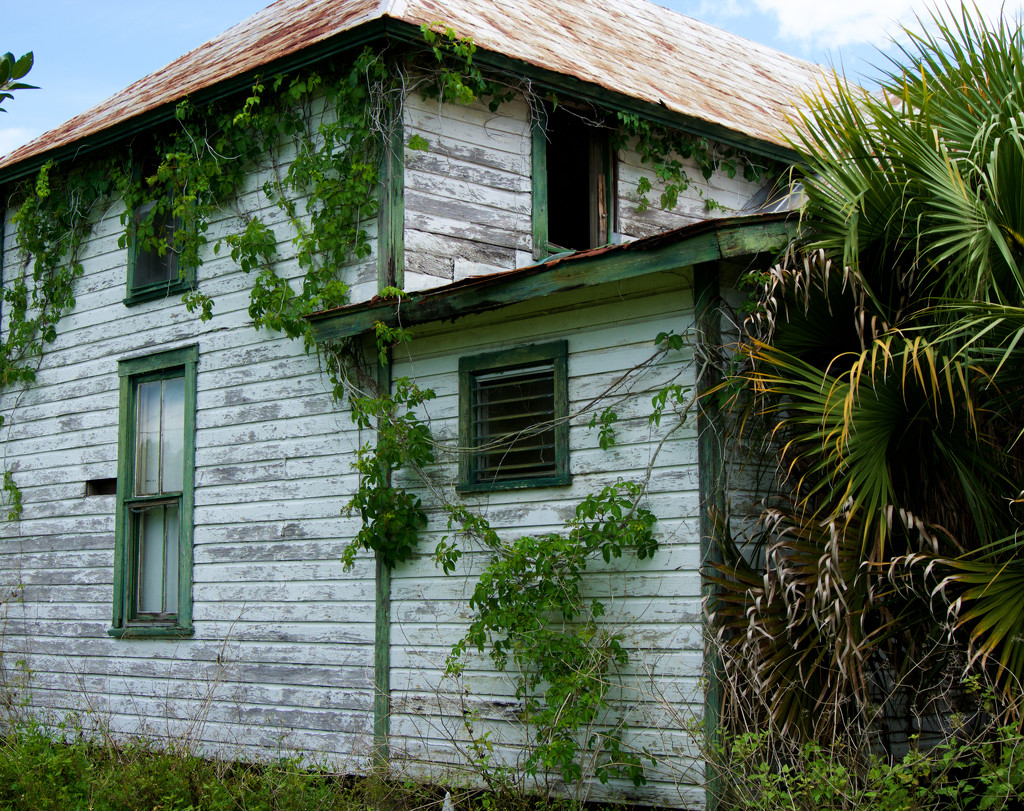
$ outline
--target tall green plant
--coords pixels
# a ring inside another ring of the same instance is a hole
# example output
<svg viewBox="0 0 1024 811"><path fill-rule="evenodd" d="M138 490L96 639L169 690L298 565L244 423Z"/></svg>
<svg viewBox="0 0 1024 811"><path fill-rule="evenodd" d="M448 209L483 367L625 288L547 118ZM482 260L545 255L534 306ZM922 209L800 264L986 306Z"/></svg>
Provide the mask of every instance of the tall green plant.
<svg viewBox="0 0 1024 811"><path fill-rule="evenodd" d="M783 729L803 737L824 737L850 722L872 729L893 718L893 695L903 690L905 720L938 696L951 660L999 684L1002 708L1011 708L1024 674L1024 608L1019 598L1024 572L1019 565L1021 444L1024 380L1018 370L1024 335L1024 85L1024 45L1020 30L1004 23L988 28L973 11L934 19L926 34L906 31L906 44L883 76L881 92L869 93L838 78L799 117L796 143L805 160L803 230L795 253L761 277L752 337L739 348L748 365L731 383L738 400L770 420L769 450L780 457L779 493L752 539L760 551L756 559L724 532L728 562L713 575L721 593L714 619L729 652L727 669L737 690L768 687L778 694L770 713Z"/></svg>

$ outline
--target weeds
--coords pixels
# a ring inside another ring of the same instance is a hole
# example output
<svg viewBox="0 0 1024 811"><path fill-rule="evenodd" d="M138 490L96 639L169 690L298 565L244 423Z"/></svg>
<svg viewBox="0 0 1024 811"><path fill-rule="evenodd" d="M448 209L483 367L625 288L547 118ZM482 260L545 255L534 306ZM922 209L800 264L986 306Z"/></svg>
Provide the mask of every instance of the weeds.
<svg viewBox="0 0 1024 811"><path fill-rule="evenodd" d="M42 725L29 722L0 741L0 808L15 811L68 811L72 809L90 809L94 811L198 811L313 811L349 811L371 807L378 809L440 808L445 794L408 783L395 783L371 774L356 779L321 768L307 768L295 758L257 764L211 760L138 738L117 747L101 744L73 733L64 740Z"/></svg>
<svg viewBox="0 0 1024 811"><path fill-rule="evenodd" d="M853 811L865 808L880 811L958 811L1019 809L1024 798L1024 739L1017 730L1002 726L982 740L950 741L928 749L912 746L901 759L871 755L862 758L844 747L806 743L793 758L781 763L774 757L769 733L746 733L731 740L721 759L729 779L721 807L746 811Z"/></svg>

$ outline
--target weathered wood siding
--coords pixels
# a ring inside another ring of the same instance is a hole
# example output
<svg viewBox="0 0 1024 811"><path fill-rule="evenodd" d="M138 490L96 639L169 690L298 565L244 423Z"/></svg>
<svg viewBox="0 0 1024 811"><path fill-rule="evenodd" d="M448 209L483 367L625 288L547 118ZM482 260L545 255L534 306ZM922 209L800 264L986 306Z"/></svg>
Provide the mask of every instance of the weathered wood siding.
<svg viewBox="0 0 1024 811"><path fill-rule="evenodd" d="M522 97L491 112L485 104L445 105L414 92L406 97L403 120L405 143L417 136L426 140L427 150L405 149L405 289L411 291L435 287L470 276L522 267L533 262L531 158L531 109ZM642 163L635 149L627 147L616 154L616 208L614 228L623 240L641 238L713 217L734 214L745 208L765 183L745 181L741 169L732 177L724 170L718 170L706 181L693 160L682 161L691 182L672 210L661 210L659 203L664 184L656 179L652 165ZM638 211L637 183L643 176L652 182L647 211Z"/></svg>
<svg viewBox="0 0 1024 811"><path fill-rule="evenodd" d="M118 247L120 203L113 202L99 218L83 252L85 273L76 286L77 307L60 322L57 339L43 355L36 382L23 392L5 393L0 405L7 422L0 432L4 458L24 492L24 515L19 523L0 522L0 573L5 615L0 654L6 681L25 671L23 695L35 709L81 713L85 726L183 736L210 751L250 750L262 756L295 750L335 757L341 765L363 763L372 736L374 608L373 565L364 560L350 573L342 572L340 553L355 528L339 513L353 487L352 452L360 440L348 416L335 407L315 357L304 356L300 343L254 328L247 314L249 280L225 255L208 252L198 272L198 288L216 299L214 319L203 324L175 298L125 307L125 250ZM86 496L86 481L118 475L118 361L193 343L199 347L194 532L194 638L182 639L110 639L114 544L115 496ZM241 202L276 223L283 276L299 273L290 236L276 209L262 209L258 181ZM22 271L9 221L3 256L4 279ZM211 223L210 241L242 225L227 215ZM359 266L354 282L369 274L376 286L375 258Z"/></svg>
<svg viewBox="0 0 1024 811"><path fill-rule="evenodd" d="M652 393L668 382L693 386L693 367L689 350L658 355L653 340L660 331L684 332L692 327L691 276L680 271L588 294L567 294L458 321L455 329L419 330L408 356L397 361L394 374L413 378L439 395L424 408L436 435L457 441L458 357L560 339L568 340L571 485L462 496L462 501L481 512L504 537L561 530L581 498L621 479L643 480L651 472L646 504L658 517L657 532L661 547L652 560L599 565L586 577L589 590L608 599L608 622L624 632L631 662L618 689L629 726L628 745L648 749L659 759L647 786L637 791L627 783L591 787L591 797L693 807L703 802L692 743L680 725L700 715L703 697L700 681L702 660L698 520L698 478L694 427L688 424L659 446L675 418L667 414L661 428L648 425ZM454 770L464 764L469 747L465 722L471 721L478 736L490 730L499 757L510 763L522 758L513 745L527 734L516 720L517 706L510 680L482 656L461 682L443 676L446 658L470 621L467 601L487 555L469 548L456 575L445 576L428 555L447 531L438 492L451 499L457 472L451 458L431 472L437 490L418 489L432 509L423 556L397 568L392 578L392 752L415 762L449 763ZM608 405L619 414L614 448L602 450L588 421Z"/></svg>
<svg viewBox="0 0 1024 811"><path fill-rule="evenodd" d="M340 768L364 765L372 744L374 688L374 574L367 554L346 574L339 558L358 527L340 512L355 487L352 453L366 439L333 401L317 360L277 334L254 331L247 312L250 281L211 242L242 227L228 212L213 221L197 286L216 300L214 320L201 324L176 298L125 307L125 250L118 247L120 205L115 201L100 216L83 252L85 275L76 285L77 303L43 356L35 384L0 400L7 422L0 431L3 455L24 492L24 517L17 523L0 522L0 584L5 614L0 642L1 689L13 684L34 709L79 713L86 728L180 736L209 752L266 756L295 751L334 758ZM574 293L418 331L410 356L398 357L395 370L437 390L439 397L424 409L442 438L455 439L459 356L561 338L568 340L572 486L467 497L504 533L558 530L582 497L618 479L645 477L662 434L648 425L651 392L668 380L692 386L693 370L681 354L635 371L653 353L657 332L692 327L691 278L683 271L588 293ZM193 589L195 637L181 640L111 639L115 496L86 496L86 481L117 476L118 361L193 344L199 348ZM700 774L681 722L701 710L701 639L696 442L690 427L672 434L652 464L648 504L657 515L662 548L653 560L588 576L588 587L609 599L611 621L623 625L633 661L620 687L631 725L630 745L651 750L659 760L645 789L594 786L594 796L620 796L646 803L691 806L701 803ZM519 101L492 115L483 105L442 108L411 95L404 114L405 139L422 134L430 148L404 152L405 284L411 289L441 285L461 275L520 267L532 260L529 108ZM467 625L467 598L485 558L471 549L457 575L446 577L425 557L399 567L392 580L392 752L435 769L465 765L462 701L494 731L503 757L516 759L515 704L508 681L482 659L461 690L442 677L445 656ZM300 272L286 221L263 198L257 175L239 207L265 215L279 235L279 273L295 280ZM375 253L348 272L356 302L377 292L375 223L367 222ZM618 445L603 452L588 421L607 402L616 403ZM2 257L4 279L22 271L9 214ZM680 220L628 219L627 237L684 223ZM433 511L424 549L433 549L445 524L433 495L423 492ZM439 487L452 493L455 467L441 463L434 472ZM620 221L631 180L620 167ZM732 202L748 192L737 185Z"/></svg>
<svg viewBox="0 0 1024 811"><path fill-rule="evenodd" d="M617 230L626 238L641 238L677 228L714 217L734 215L744 210L766 184L774 182L773 178L766 177L763 181L755 182L745 180L741 166L731 178L724 169L718 169L706 181L693 159L681 160L683 168L691 181L690 187L680 193L676 206L668 211L660 208L660 200L665 184L658 180L651 165L642 163L636 149L621 149L617 158ZM638 211L640 199L636 186L642 176L651 181L652 189L646 194L650 206L643 212Z"/></svg>
<svg viewBox="0 0 1024 811"><path fill-rule="evenodd" d="M523 99L505 104L494 114L482 103L462 106L446 104L413 93L406 98L404 120L406 142L416 134L427 140L427 151L406 150L405 187L405 286L409 291L437 286L479 271L509 270L532 263L531 178L531 136L529 107Z"/></svg>

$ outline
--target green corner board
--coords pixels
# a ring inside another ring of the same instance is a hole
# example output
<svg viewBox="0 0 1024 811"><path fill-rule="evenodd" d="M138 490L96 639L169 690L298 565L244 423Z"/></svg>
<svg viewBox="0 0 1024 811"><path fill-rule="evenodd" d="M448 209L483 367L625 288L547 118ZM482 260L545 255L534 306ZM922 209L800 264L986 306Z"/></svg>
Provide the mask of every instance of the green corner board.
<svg viewBox="0 0 1024 811"><path fill-rule="evenodd" d="M468 284L457 284L444 288L413 293L403 298L400 304L396 300L376 301L342 308L309 317L318 341L336 340L369 332L379 322L392 326L404 326L453 319L470 314L491 310L552 294L614 282L717 260L782 250L790 240L798 227L795 219L758 219L751 221L728 221L705 223L692 236L642 249L631 249L631 245L612 248L603 253L538 265Z"/></svg>
<svg viewBox="0 0 1024 811"><path fill-rule="evenodd" d="M704 395L722 383L720 374L715 364L704 364L698 382L698 392L701 396L697 417L698 441L698 469L700 510L699 514L702 598L707 606L715 599L715 588L705 576L706 568L721 562L721 553L715 540L716 524L725 514L724 458L721 445L723 433L722 416L716 397ZM722 341L721 328L722 314L719 270L717 261L697 265L694 270L695 306L698 345L703 348L702 354L717 353ZM704 673L706 688L704 697L703 720L707 740L717 744L719 740L723 677L722 666L705 613ZM706 808L710 811L721 809L721 776L718 762L710 761L706 778Z"/></svg>
<svg viewBox="0 0 1024 811"><path fill-rule="evenodd" d="M375 559L375 621L373 721L374 761L380 765L386 764L389 756L389 722L391 709L390 680L391 659L390 655L391 593L391 569L386 566L378 552Z"/></svg>
<svg viewBox="0 0 1024 811"><path fill-rule="evenodd" d="M548 202L546 149L547 145L546 135L543 124L539 119L533 122L531 133L531 184L533 252L534 259L542 259L548 252Z"/></svg>
<svg viewBox="0 0 1024 811"><path fill-rule="evenodd" d="M390 684L391 658L391 571L378 551L375 556L375 601L373 737L374 760L377 765L384 766L388 763L391 703ZM385 362L376 364L377 387L383 392L391 393L393 384L392 375L393 367L390 349ZM387 484L391 484L391 474L389 470Z"/></svg>
<svg viewBox="0 0 1024 811"><path fill-rule="evenodd" d="M382 200L378 212L378 232L380 236L378 247L378 290L388 287L404 287L404 174L405 152L404 133L401 109L390 112L390 133L384 144L385 152L382 158L380 192Z"/></svg>

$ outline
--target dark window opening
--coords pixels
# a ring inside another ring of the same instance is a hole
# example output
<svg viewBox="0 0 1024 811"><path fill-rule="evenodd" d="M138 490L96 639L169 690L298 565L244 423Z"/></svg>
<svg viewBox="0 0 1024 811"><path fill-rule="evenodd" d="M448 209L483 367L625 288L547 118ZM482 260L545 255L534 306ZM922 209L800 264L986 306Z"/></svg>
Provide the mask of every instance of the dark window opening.
<svg viewBox="0 0 1024 811"><path fill-rule="evenodd" d="M162 299L187 291L195 284L195 270L179 260L179 251L184 231L190 229L189 218L175 213L176 203L173 188L163 185L150 186L148 181L157 171L155 164L138 168L135 182L139 183L146 199L130 212L127 264L127 285L124 303L129 306L144 302Z"/></svg>
<svg viewBox="0 0 1024 811"><path fill-rule="evenodd" d="M469 491L560 485L569 483L568 448L567 346L564 340L547 344L528 346L460 359L460 446L464 449L460 457L460 489Z"/></svg>
<svg viewBox="0 0 1024 811"><path fill-rule="evenodd" d="M547 130L547 152L548 240L552 250L584 250L606 244L609 239L613 191L609 130L595 125L571 110L558 108L548 113Z"/></svg>
<svg viewBox="0 0 1024 811"><path fill-rule="evenodd" d="M157 285L167 285L176 283L179 279L177 255L174 246L177 221L172 212L171 200L162 200L158 202L149 202L139 207L135 213L136 233L149 232L154 244L145 246L139 245L136 250L134 271L132 279L133 292Z"/></svg>

